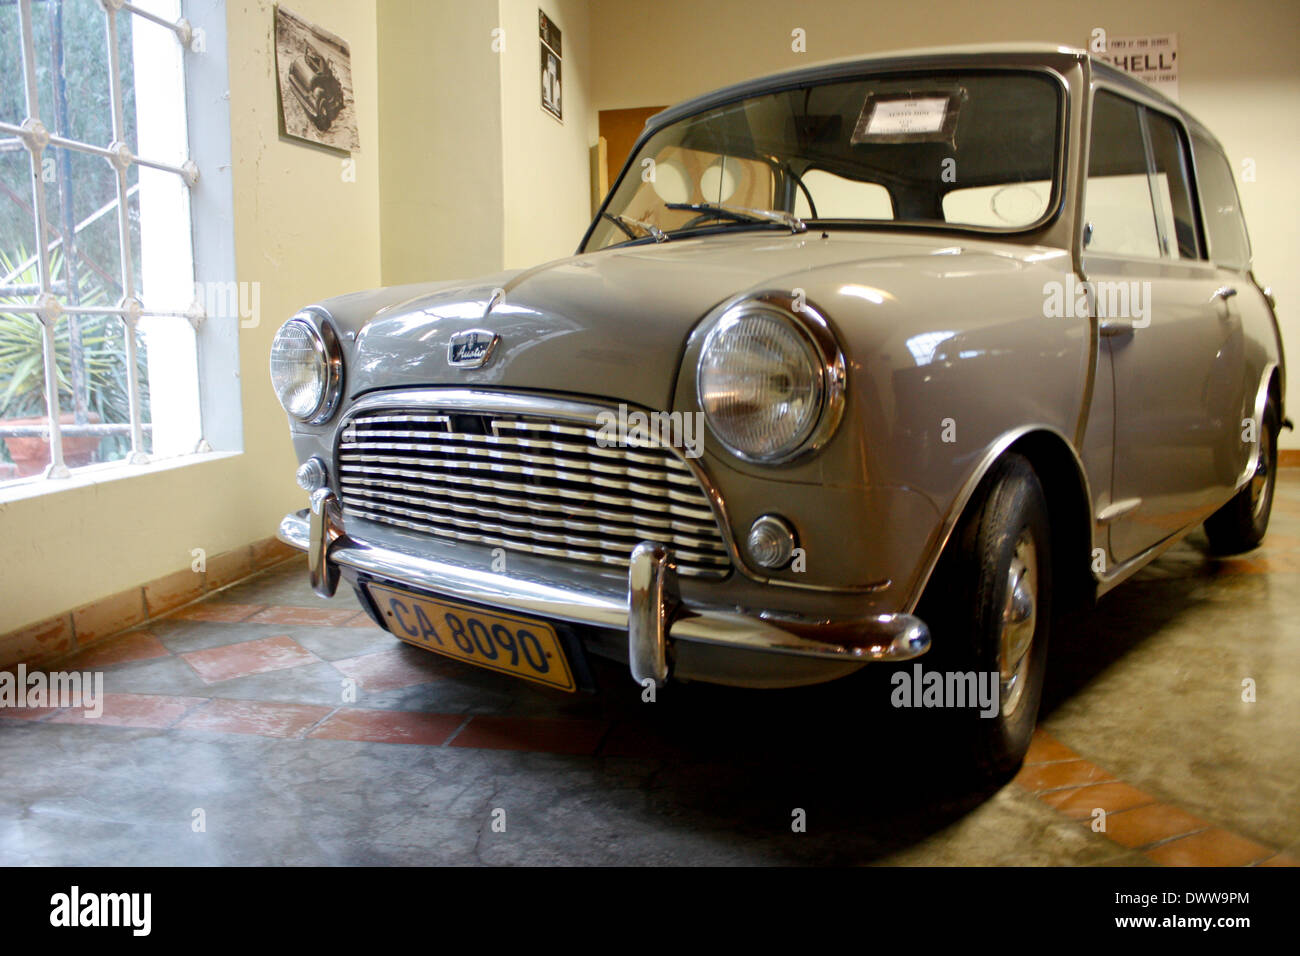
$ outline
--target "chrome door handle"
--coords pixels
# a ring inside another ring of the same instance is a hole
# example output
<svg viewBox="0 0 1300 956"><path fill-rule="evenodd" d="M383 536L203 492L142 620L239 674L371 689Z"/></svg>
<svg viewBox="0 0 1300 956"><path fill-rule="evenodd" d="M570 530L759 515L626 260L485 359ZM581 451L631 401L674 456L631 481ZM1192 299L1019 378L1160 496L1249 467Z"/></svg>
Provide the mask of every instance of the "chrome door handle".
<svg viewBox="0 0 1300 956"><path fill-rule="evenodd" d="M1131 333L1135 330L1133 319L1121 318L1106 318L1100 322L1099 330L1101 336L1108 337Z"/></svg>
<svg viewBox="0 0 1300 956"><path fill-rule="evenodd" d="M1211 299L1221 299L1226 300L1237 295L1236 287L1224 286L1217 289Z"/></svg>

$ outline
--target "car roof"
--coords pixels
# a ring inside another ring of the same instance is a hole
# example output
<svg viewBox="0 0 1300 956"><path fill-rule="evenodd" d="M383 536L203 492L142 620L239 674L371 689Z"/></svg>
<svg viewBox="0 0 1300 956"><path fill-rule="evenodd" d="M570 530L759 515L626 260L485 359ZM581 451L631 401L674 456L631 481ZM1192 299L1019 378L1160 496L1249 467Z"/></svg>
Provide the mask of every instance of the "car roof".
<svg viewBox="0 0 1300 956"><path fill-rule="evenodd" d="M1043 66L1064 70L1076 64L1084 64L1093 76L1157 102L1183 119L1190 129L1219 146L1217 139L1205 127L1178 104L1154 88L1079 48L1039 42L973 44L910 49L824 61L805 67L757 77L720 88L675 104L647 119L645 133L715 106L770 92L861 76L868 73L932 67L953 68L987 66L1016 68Z"/></svg>

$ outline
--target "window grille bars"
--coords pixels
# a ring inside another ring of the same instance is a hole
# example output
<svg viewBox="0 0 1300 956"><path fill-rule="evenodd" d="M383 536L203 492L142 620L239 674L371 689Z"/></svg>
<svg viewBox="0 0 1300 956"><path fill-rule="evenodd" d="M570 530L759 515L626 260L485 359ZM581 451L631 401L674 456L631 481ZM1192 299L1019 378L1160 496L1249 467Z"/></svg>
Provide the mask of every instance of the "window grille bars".
<svg viewBox="0 0 1300 956"><path fill-rule="evenodd" d="M137 323L144 316L195 319L196 309L183 312L146 311L136 290L130 238L128 172L133 164L177 175L192 189L197 184L199 169L191 159L178 166L134 155L126 141L119 53L117 15L121 11L171 30L182 45L188 48L193 38L193 27L182 17L174 22L124 0L98 0L105 18L112 117L113 142L104 146L53 135L42 120L37 83L32 0L18 0L27 117L18 126L0 121L0 136L12 136L29 152L39 294L28 304L0 304L0 314L34 314L42 324L44 379L51 460L44 477L65 478L71 475L64 459L59 401L55 334L57 321L64 315L115 315L123 321L125 332L131 448L129 463L147 464L143 438L148 427L141 421ZM50 230L42 174L43 151L51 145L104 158L115 169L117 184L116 212L119 236L122 297L115 307L68 305L61 300L52 281L46 230Z"/></svg>

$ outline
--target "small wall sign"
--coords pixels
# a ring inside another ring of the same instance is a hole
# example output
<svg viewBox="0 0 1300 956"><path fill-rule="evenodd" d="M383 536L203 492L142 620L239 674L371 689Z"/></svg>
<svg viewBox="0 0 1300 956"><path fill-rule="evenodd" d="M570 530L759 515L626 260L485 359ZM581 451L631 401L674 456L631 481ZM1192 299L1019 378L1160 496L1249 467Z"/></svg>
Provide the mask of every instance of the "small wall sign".
<svg viewBox="0 0 1300 956"><path fill-rule="evenodd" d="M1150 85L1174 101L1178 100L1178 45L1176 33L1157 35L1118 37L1108 37L1105 44L1106 50L1094 54L1100 59Z"/></svg>
<svg viewBox="0 0 1300 956"><path fill-rule="evenodd" d="M539 18L541 81L541 104L543 109L562 122L561 70L562 60L561 31L547 15L539 9Z"/></svg>

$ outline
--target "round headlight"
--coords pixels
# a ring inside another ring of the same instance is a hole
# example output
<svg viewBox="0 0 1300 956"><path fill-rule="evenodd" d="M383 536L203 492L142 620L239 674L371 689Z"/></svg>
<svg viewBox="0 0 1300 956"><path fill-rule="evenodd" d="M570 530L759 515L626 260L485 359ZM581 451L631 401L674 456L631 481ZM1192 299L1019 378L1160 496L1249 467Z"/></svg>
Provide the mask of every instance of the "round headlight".
<svg viewBox="0 0 1300 956"><path fill-rule="evenodd" d="M769 463L787 460L806 448L821 424L829 387L826 359L807 331L783 310L761 304L744 303L725 312L708 333L700 355L697 378L698 400L715 435L729 450L743 459Z"/></svg>
<svg viewBox="0 0 1300 956"><path fill-rule="evenodd" d="M317 423L327 420L336 406L341 384L341 354L331 328L323 323L319 326L308 318L294 317L282 326L273 340L270 357L270 371L273 387L281 404L290 415L304 422Z"/></svg>

